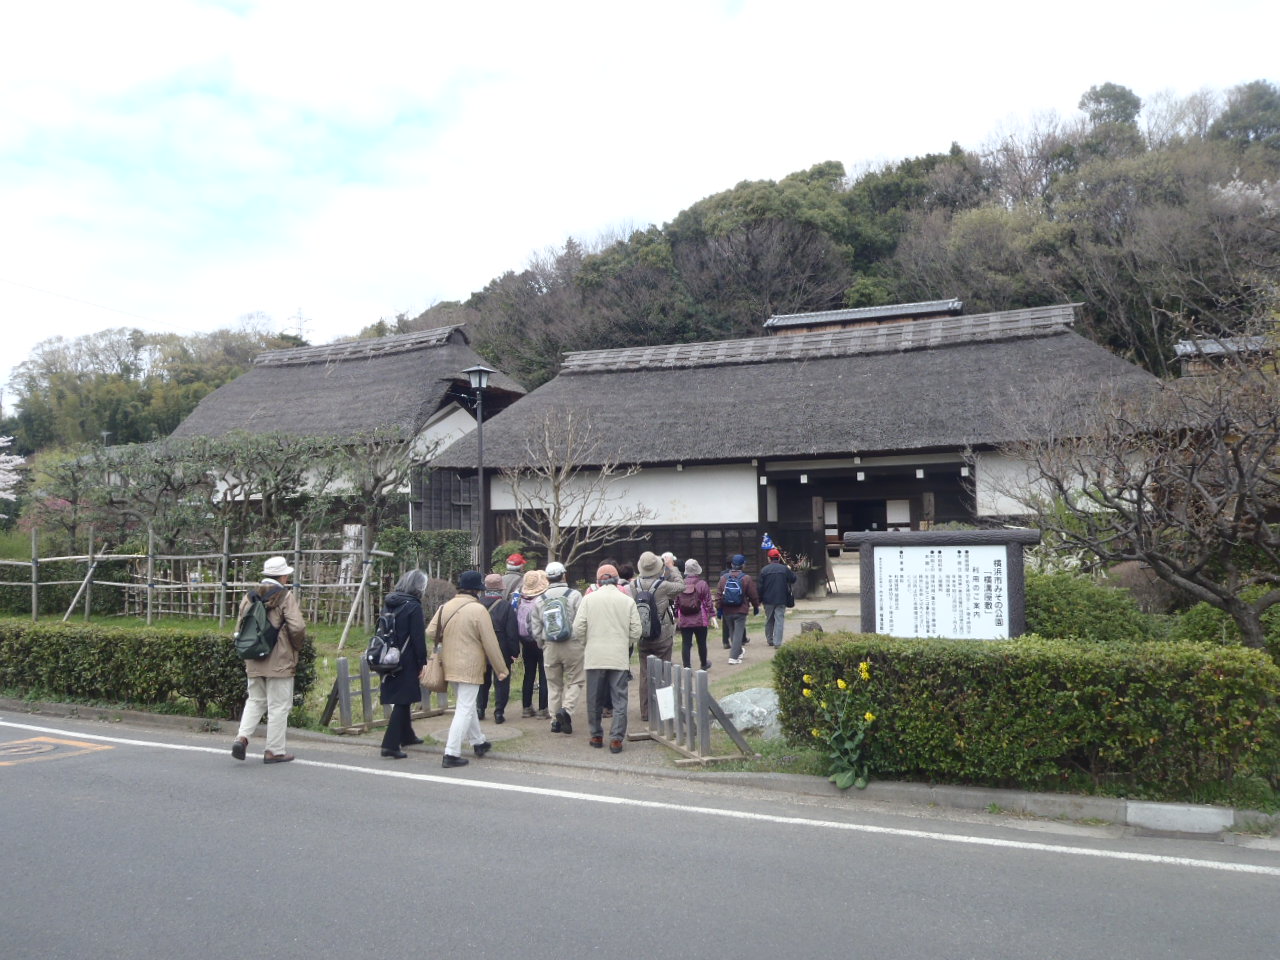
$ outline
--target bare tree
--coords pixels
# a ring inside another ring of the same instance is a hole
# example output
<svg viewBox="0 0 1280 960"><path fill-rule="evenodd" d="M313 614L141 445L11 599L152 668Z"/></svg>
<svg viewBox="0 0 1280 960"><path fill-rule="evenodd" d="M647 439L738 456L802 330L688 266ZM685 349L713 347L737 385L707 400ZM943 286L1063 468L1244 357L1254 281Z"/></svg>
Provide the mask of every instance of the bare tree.
<svg viewBox="0 0 1280 960"><path fill-rule="evenodd" d="M1280 601L1280 456L1280 381L1274 361L1240 351L1262 341L1209 341L1205 359L1220 363L1212 372L1162 384L1150 396L1140 399L1101 396L1093 410L1055 408L1051 388L1024 421L1023 434L1001 450L1026 469L1020 483L1000 491L1020 501L1063 546L1092 557L1096 566L1138 560L1175 588L1232 616L1247 646L1264 647L1263 612Z"/></svg>
<svg viewBox="0 0 1280 960"><path fill-rule="evenodd" d="M642 523L655 515L653 511L629 499L626 481L638 473L639 467L622 465L608 450L602 433L580 413L568 409L548 412L527 435L525 463L520 467L501 471L510 486L515 505L515 522L521 539L544 548L546 557L570 565L596 546L617 539L633 539Z"/></svg>

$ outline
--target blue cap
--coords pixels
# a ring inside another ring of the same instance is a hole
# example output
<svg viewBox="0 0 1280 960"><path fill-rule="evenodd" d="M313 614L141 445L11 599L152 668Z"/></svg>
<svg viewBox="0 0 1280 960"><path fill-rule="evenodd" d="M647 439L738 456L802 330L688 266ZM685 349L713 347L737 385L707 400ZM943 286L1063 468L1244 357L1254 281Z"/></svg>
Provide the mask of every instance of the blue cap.
<svg viewBox="0 0 1280 960"><path fill-rule="evenodd" d="M731 565L734 567L741 567L745 565L746 557L741 554L735 554L731 559Z"/></svg>
<svg viewBox="0 0 1280 960"><path fill-rule="evenodd" d="M471 570L462 572L458 580L458 589L469 591L482 591L485 587L483 575L479 571Z"/></svg>

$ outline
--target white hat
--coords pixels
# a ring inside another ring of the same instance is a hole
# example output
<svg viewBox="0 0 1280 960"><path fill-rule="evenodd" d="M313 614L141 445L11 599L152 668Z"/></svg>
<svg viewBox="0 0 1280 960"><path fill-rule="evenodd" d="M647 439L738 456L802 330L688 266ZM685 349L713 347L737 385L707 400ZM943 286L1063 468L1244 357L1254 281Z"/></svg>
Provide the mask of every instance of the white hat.
<svg viewBox="0 0 1280 960"><path fill-rule="evenodd" d="M564 577L566 573L566 568L564 564L558 561L552 561L547 566L545 571L549 579L555 580Z"/></svg>
<svg viewBox="0 0 1280 960"><path fill-rule="evenodd" d="M267 577L272 577L292 574L294 568L289 565L283 556L275 556L268 559L265 563L263 569L263 575Z"/></svg>

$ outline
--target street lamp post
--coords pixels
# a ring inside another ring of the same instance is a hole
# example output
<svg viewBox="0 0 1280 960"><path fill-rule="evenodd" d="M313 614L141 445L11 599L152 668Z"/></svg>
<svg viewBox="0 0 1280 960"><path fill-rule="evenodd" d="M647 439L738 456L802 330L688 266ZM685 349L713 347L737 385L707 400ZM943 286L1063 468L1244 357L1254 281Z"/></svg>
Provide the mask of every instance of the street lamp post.
<svg viewBox="0 0 1280 960"><path fill-rule="evenodd" d="M487 506L486 487L484 474L483 421L483 391L487 386L490 375L496 371L478 364L463 371L468 377L475 394L477 449L477 477L478 533L477 566L482 574L487 573L489 564L486 546L486 522Z"/></svg>

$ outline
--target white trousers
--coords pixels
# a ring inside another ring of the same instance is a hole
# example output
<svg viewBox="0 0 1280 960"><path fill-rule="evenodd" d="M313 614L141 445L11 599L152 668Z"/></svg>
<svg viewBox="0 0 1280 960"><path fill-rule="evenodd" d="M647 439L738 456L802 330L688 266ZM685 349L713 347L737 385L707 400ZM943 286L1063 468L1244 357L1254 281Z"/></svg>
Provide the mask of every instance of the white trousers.
<svg viewBox="0 0 1280 960"><path fill-rule="evenodd" d="M285 753L287 722L293 699L294 677L247 677L247 698L240 723L238 736L247 739L251 739L265 712L267 717L266 749L275 754Z"/></svg>
<svg viewBox="0 0 1280 960"><path fill-rule="evenodd" d="M455 711L446 742L445 753L452 756L461 756L463 738L473 746L487 741L479 725L476 706L479 684L456 682Z"/></svg>

